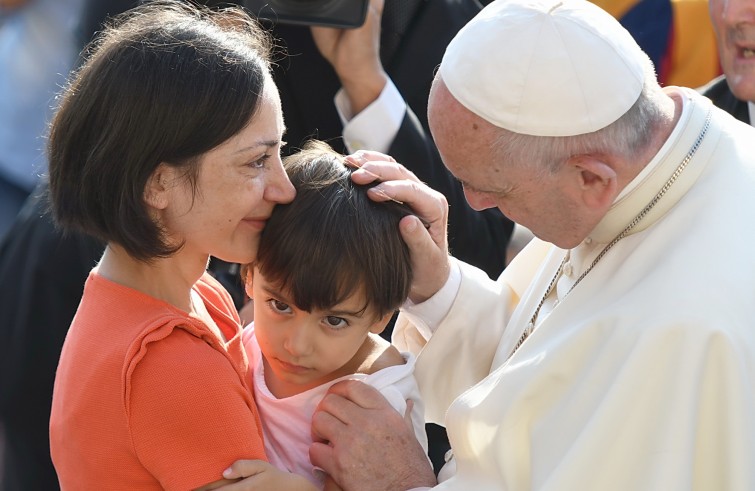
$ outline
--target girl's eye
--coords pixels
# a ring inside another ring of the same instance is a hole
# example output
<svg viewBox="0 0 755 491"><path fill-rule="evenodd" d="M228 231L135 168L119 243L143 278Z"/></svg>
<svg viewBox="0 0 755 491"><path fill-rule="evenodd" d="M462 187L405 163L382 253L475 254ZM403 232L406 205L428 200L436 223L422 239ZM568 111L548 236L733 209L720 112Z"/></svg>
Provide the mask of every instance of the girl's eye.
<svg viewBox="0 0 755 491"><path fill-rule="evenodd" d="M325 324L330 328L335 329L340 329L344 328L348 326L348 321L340 317L334 316L327 316L324 320Z"/></svg>
<svg viewBox="0 0 755 491"><path fill-rule="evenodd" d="M289 305L285 303L275 299L269 299L268 303L273 311L279 313L290 313L291 309Z"/></svg>

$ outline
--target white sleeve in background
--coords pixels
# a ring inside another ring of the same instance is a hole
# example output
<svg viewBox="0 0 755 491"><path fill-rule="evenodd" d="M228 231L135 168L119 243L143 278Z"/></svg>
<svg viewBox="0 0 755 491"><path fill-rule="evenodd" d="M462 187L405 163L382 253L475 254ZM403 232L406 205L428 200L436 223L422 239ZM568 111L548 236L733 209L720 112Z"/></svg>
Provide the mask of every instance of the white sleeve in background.
<svg viewBox="0 0 755 491"><path fill-rule="evenodd" d="M348 98L344 90L340 88L334 99L335 106L343 124L343 138L348 151L352 153L361 150L372 150L387 153L400 127L406 112L406 104L394 83L389 79L378 98L358 114L353 115Z"/></svg>

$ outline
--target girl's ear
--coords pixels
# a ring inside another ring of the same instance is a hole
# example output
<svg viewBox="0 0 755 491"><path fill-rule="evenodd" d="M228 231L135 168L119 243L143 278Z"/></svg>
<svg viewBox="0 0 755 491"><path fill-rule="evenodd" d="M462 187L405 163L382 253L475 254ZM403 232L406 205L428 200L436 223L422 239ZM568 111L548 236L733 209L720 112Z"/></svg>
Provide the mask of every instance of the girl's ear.
<svg viewBox="0 0 755 491"><path fill-rule="evenodd" d="M169 200L168 191L173 179L173 169L162 162L151 174L146 183L144 193L144 201L151 207L160 210L164 209L168 206Z"/></svg>
<svg viewBox="0 0 755 491"><path fill-rule="evenodd" d="M373 323L370 328L370 332L376 334L381 334L386 328L388 323L393 316L394 312L390 312L385 315Z"/></svg>
<svg viewBox="0 0 755 491"><path fill-rule="evenodd" d="M248 297L253 300L254 299L253 290L253 286L254 266L250 265L246 270L244 280L245 290Z"/></svg>

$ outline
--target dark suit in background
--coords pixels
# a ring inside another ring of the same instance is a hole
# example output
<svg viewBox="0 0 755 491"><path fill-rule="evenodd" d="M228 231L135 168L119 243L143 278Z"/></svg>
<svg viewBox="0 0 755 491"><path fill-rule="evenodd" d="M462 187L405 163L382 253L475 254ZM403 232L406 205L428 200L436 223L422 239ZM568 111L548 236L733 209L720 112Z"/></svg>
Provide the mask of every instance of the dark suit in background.
<svg viewBox="0 0 755 491"><path fill-rule="evenodd" d="M716 78L703 87L699 89L702 94L711 99L714 104L718 107L733 115L737 119L751 125L749 114L748 103L736 98L729 87L724 75Z"/></svg>
<svg viewBox="0 0 755 491"><path fill-rule="evenodd" d="M103 245L83 235L75 234L63 236L55 228L51 216L46 213L47 200L39 195L46 187L41 183L27 201L0 248L0 325L3 331L0 346L0 415L5 431L4 473L0 488L5 491L58 489L57 477L50 458L48 428L52 390L58 359L68 327L77 309L88 273L102 254Z"/></svg>

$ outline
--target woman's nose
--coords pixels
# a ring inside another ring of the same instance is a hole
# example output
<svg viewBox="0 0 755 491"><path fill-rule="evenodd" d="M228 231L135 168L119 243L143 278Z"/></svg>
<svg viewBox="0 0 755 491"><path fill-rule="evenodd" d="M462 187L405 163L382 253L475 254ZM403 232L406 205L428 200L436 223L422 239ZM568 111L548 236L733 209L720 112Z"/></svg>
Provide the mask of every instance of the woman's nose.
<svg viewBox="0 0 755 491"><path fill-rule="evenodd" d="M294 199L296 192L283 167L280 157L276 157L277 161L271 170L265 192L265 196L268 201L279 204L284 204L289 203Z"/></svg>

